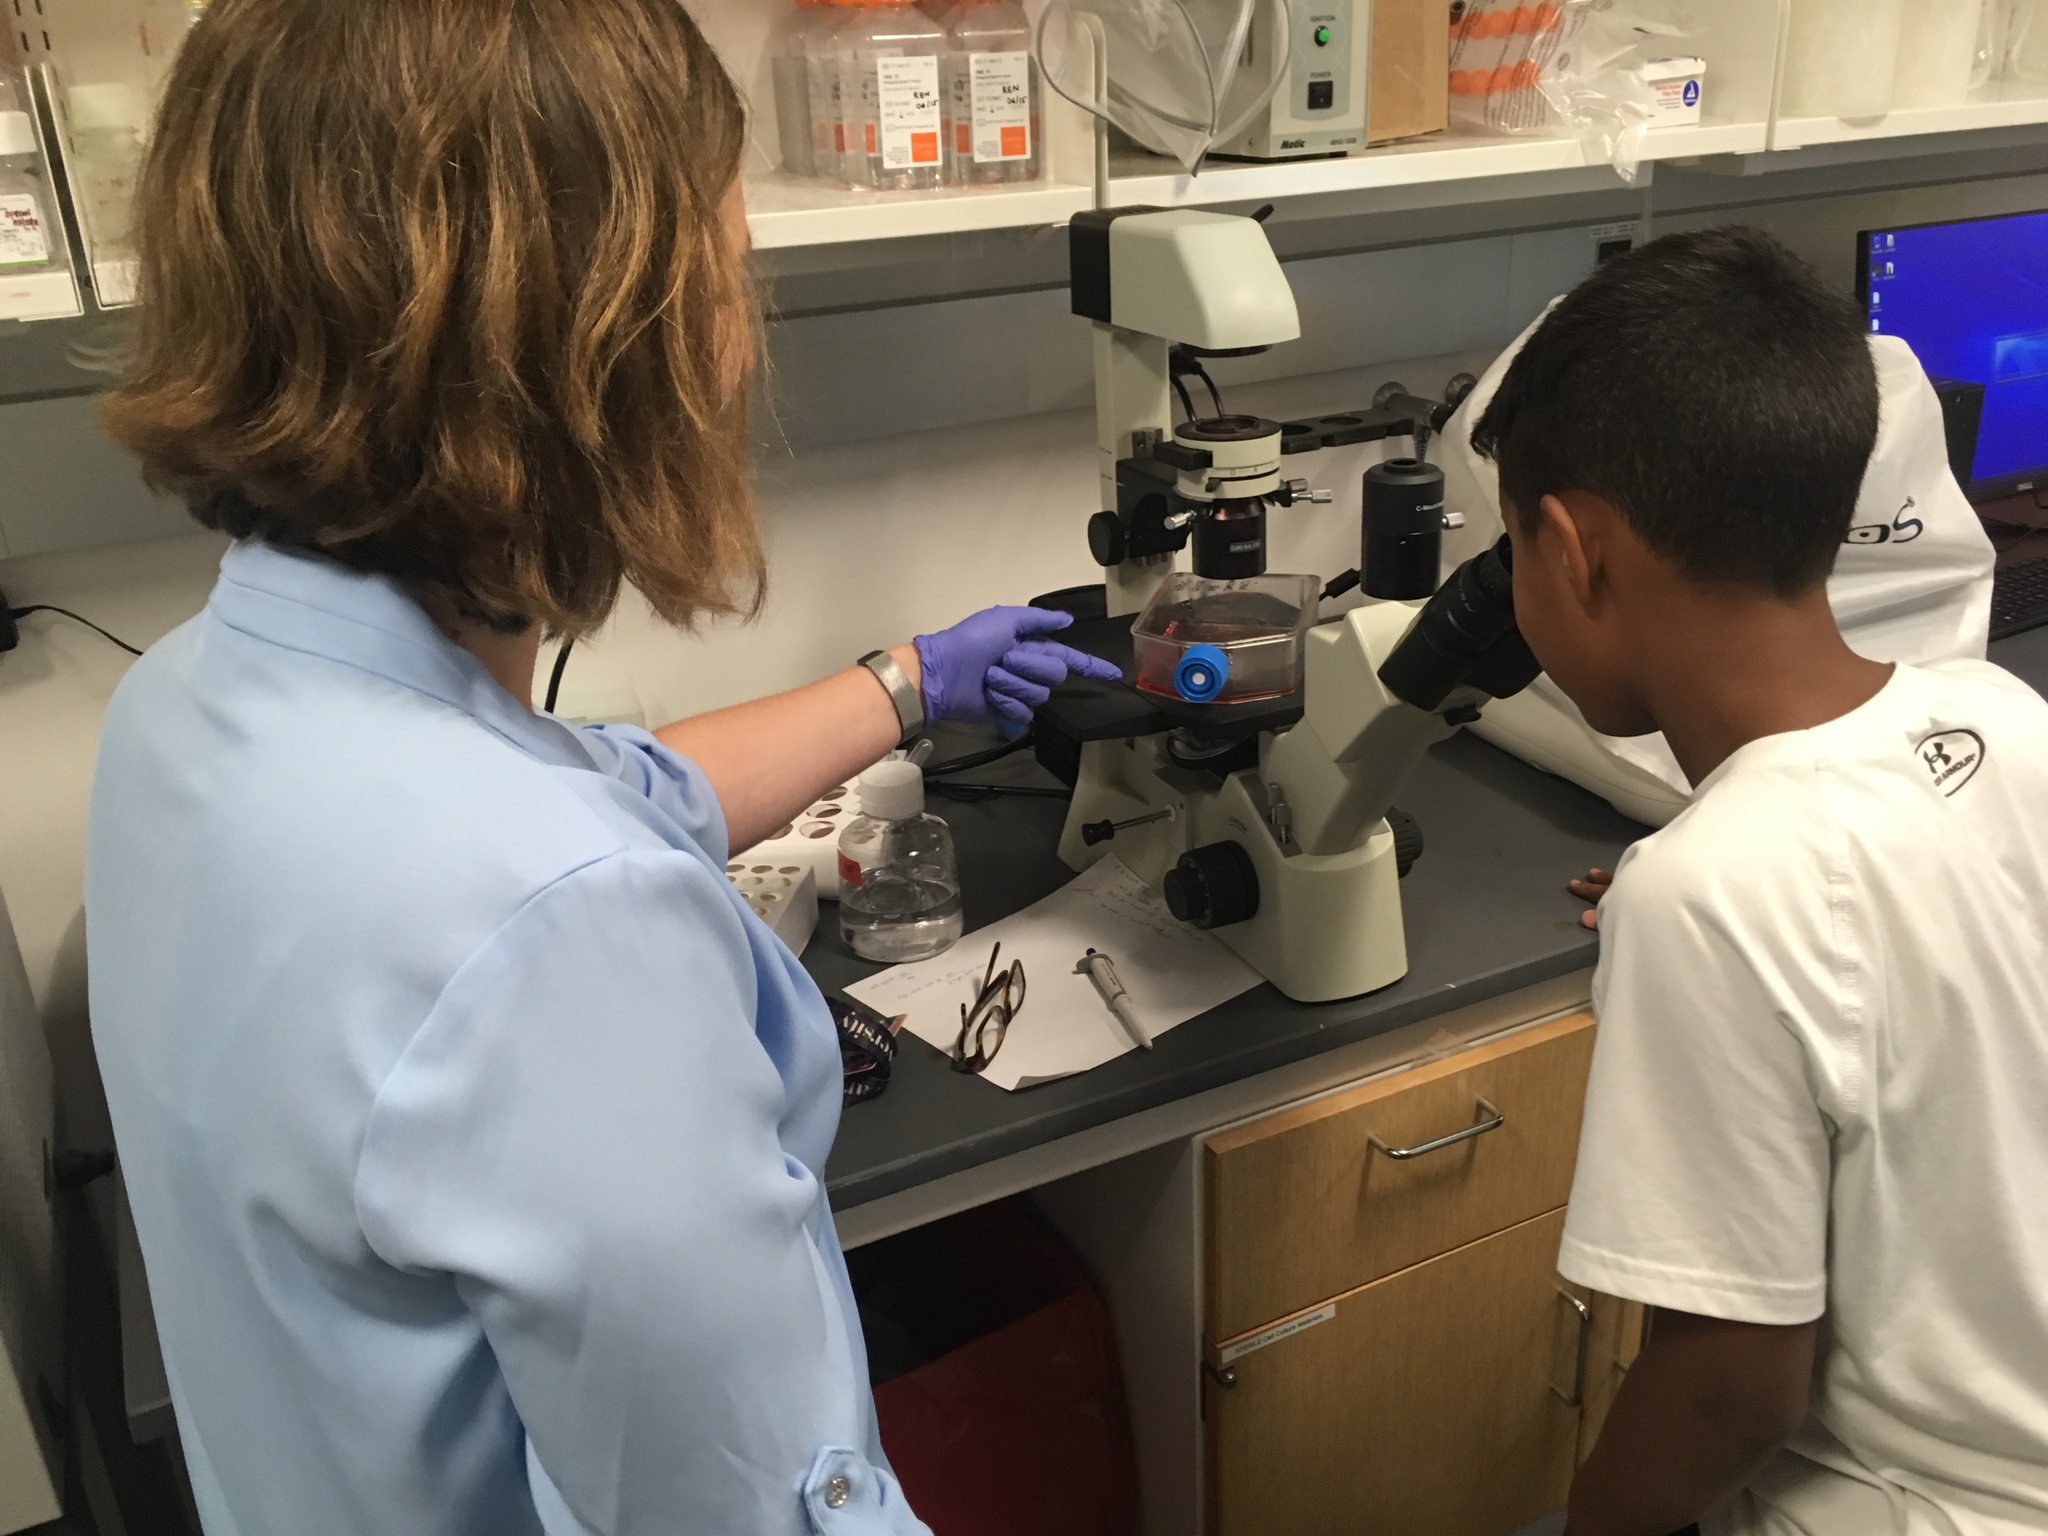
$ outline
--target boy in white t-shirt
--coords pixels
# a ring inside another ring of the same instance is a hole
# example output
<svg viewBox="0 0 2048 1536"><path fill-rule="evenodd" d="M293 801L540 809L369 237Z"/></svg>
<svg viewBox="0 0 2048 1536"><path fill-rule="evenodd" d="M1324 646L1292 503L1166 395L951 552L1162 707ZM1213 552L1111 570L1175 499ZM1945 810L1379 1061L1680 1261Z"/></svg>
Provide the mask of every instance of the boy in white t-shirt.
<svg viewBox="0 0 2048 1536"><path fill-rule="evenodd" d="M1707 1536L2006 1536L2048 1530L2048 703L1989 662L1887 667L1852 653L1834 623L1824 588L1876 437L1880 396L1857 309L1766 235L1722 229L1669 237L1606 265L1558 306L1513 365L1472 438L1499 466L1521 629L1550 674L1600 732L1662 732L1697 790L1690 808L1624 856L1600 905L1599 1034L1560 1268L1573 1281L1654 1306L1652 1330L1572 1491L1568 1536L1663 1536L1696 1520Z"/></svg>

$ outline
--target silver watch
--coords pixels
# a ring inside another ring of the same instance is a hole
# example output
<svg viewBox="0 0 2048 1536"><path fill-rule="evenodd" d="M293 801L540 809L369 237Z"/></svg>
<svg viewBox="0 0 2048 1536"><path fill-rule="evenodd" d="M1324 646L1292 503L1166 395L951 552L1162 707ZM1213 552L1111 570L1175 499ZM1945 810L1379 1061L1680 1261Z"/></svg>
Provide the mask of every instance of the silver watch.
<svg viewBox="0 0 2048 1536"><path fill-rule="evenodd" d="M921 692L910 680L902 667L887 650L876 650L859 658L858 664L868 669L882 685L893 703L901 729L900 739L907 739L925 726L925 712Z"/></svg>

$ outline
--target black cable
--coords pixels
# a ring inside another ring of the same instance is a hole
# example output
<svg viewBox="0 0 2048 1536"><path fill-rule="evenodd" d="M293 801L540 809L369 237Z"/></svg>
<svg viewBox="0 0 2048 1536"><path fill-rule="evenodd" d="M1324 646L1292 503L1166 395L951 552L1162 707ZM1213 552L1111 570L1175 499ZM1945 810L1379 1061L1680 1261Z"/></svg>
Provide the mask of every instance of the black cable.
<svg viewBox="0 0 2048 1536"><path fill-rule="evenodd" d="M1030 748L1034 745L1034 736L1027 730L1023 735L1000 746L927 766L923 770L927 779L940 775L981 767Z"/></svg>
<svg viewBox="0 0 2048 1536"><path fill-rule="evenodd" d="M927 785L931 791L947 799L965 803L977 803L1003 796L1026 798L1067 799L1072 794L1068 789L1038 786L1004 785L940 781Z"/></svg>
<svg viewBox="0 0 2048 1536"><path fill-rule="evenodd" d="M1346 571L1331 579L1321 591L1320 600L1326 601L1343 596L1360 585L1361 577L1360 571L1354 568Z"/></svg>
<svg viewBox="0 0 2048 1536"><path fill-rule="evenodd" d="M566 638L560 646L552 668L543 706L545 712L551 713L555 711L559 690L574 641Z"/></svg>
<svg viewBox="0 0 2048 1536"><path fill-rule="evenodd" d="M1195 376L1201 379L1209 393L1217 416L1221 417L1227 414L1216 383L1200 361L1196 359L1192 370Z"/></svg>
<svg viewBox="0 0 2048 1536"><path fill-rule="evenodd" d="M78 614L67 609L47 604L32 604L10 610L10 618L17 619L37 613L55 614L72 620L93 631L120 649L133 656L139 657L143 654L142 650L120 639L98 625Z"/></svg>
<svg viewBox="0 0 2048 1536"><path fill-rule="evenodd" d="M1186 420L1192 422L1198 418L1190 395L1181 379L1175 376L1171 381L1172 387L1184 411Z"/></svg>

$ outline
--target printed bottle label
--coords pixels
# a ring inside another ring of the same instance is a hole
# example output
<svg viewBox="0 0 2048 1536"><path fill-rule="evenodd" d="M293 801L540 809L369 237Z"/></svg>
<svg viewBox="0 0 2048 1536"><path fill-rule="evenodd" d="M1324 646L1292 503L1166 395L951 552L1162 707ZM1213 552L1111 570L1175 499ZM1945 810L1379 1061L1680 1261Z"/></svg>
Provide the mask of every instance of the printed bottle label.
<svg viewBox="0 0 2048 1536"><path fill-rule="evenodd" d="M49 249L38 201L32 194L0 194L0 266L42 264L49 260Z"/></svg>
<svg viewBox="0 0 2048 1536"><path fill-rule="evenodd" d="M971 53L967 74L971 100L972 154L976 164L1029 159L1031 152L1030 107L1031 61L1028 52Z"/></svg>
<svg viewBox="0 0 2048 1536"><path fill-rule="evenodd" d="M867 152L880 160L883 169L892 171L939 166L942 120L938 58L928 55L875 58L872 71L863 72L863 94L873 93L866 112Z"/></svg>

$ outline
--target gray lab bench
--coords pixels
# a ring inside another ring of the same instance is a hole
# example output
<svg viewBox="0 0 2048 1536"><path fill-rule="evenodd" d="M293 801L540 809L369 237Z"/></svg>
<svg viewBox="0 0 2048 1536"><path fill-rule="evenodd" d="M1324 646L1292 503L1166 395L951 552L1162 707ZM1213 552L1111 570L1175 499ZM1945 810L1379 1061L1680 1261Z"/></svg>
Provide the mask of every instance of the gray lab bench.
<svg viewBox="0 0 2048 1536"><path fill-rule="evenodd" d="M829 1198L841 1213L1457 1009L1588 969L1597 940L1577 922L1584 905L1564 888L1568 876L1613 860L1642 829L1591 795L1463 733L1433 749L1400 801L1423 825L1427 850L1402 884L1410 969L1402 982L1363 997L1323 1005L1298 1005L1265 984L1162 1036L1154 1052L1133 1052L1084 1074L1012 1094L952 1070L940 1052L905 1034L890 1085L883 1097L847 1108L828 1168ZM969 933L1038 899L1073 877L1055 855L1065 800L1004 798L973 804L932 801L956 831ZM846 951L828 915L805 954L806 966L828 991L875 970ZM1025 758L1000 776L1013 782L1053 783ZM993 782L1000 770L986 768L961 777ZM1029 1028L1028 1001L1017 1028Z"/></svg>
<svg viewBox="0 0 2048 1536"><path fill-rule="evenodd" d="M1433 750L1401 799L1424 827L1427 851L1402 885L1411 971L1401 982L1373 994L1331 1004L1302 1006L1264 985L1166 1034L1152 1053L1134 1052L1085 1074L1013 1094L952 1071L938 1051L904 1035L892 1084L881 1098L848 1108L828 1168L828 1193L849 1242L864 1241L1116 1154L1116 1126L1394 1030L1586 972L1597 956L1597 940L1576 921L1583 905L1565 890L1565 879L1593 865L1608 867L1643 829L1583 791L1463 733ZM1072 878L1053 852L1066 806L1062 800L1005 798L971 805L934 800L958 838L969 932L1019 909ZM823 987L835 990L874 970L840 943L829 908L804 961ZM1994 644L1992 658L2048 693L2048 628ZM1025 759L962 775L976 781L1052 783ZM1059 1144L1083 1146L1092 1135L1095 1151L1032 1159Z"/></svg>

